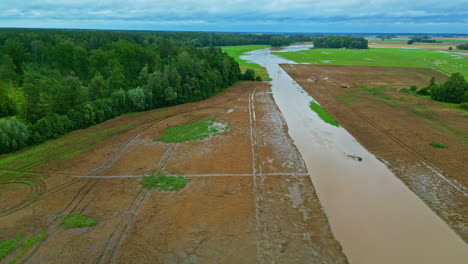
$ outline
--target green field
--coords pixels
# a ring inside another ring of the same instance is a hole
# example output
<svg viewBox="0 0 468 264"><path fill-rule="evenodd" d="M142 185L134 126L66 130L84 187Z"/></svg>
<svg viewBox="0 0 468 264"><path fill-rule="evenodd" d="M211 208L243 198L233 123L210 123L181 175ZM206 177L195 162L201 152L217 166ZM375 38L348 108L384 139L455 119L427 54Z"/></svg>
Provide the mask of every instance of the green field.
<svg viewBox="0 0 468 264"><path fill-rule="evenodd" d="M408 39L395 38L382 40L383 39L377 38L366 38L367 40L374 41L407 41Z"/></svg>
<svg viewBox="0 0 468 264"><path fill-rule="evenodd" d="M430 67L448 74L459 72L466 78L468 78L468 59L464 58L453 52L443 52L431 50L417 49L389 48L371 48L366 50L336 49L312 49L303 51L291 52L275 52L274 54L299 63L304 63L330 65L353 65L376 66L422 67Z"/></svg>
<svg viewBox="0 0 468 264"><path fill-rule="evenodd" d="M443 38L434 38L434 40L442 42L468 42L468 39L461 39ZM387 39L383 40L379 38L366 38L367 40L374 41L407 41L410 39L403 39L399 38ZM421 43L416 43L419 44L423 44Z"/></svg>
<svg viewBox="0 0 468 264"><path fill-rule="evenodd" d="M240 59L240 56L244 55L247 52L255 50L267 48L272 47L268 45L242 45L240 46L224 46L220 48L231 56L235 58L235 60L239 63L241 70L243 73L249 68L255 71L257 76L261 76L262 80L267 81L271 80L265 68L257 64L248 62L248 61Z"/></svg>

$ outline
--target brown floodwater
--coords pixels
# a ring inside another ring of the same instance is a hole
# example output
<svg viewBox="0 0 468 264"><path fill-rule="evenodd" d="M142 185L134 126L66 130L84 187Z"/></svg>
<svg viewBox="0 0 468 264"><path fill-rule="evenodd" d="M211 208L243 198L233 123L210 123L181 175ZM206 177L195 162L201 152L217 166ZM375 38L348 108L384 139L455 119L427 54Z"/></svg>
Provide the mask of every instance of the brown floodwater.
<svg viewBox="0 0 468 264"><path fill-rule="evenodd" d="M356 141L351 134L341 127L335 127L324 122L309 107L310 101L314 101L278 64L292 62L271 54L269 48L248 53L243 58L266 67L271 77L273 96L287 123L290 135L298 148L305 162L336 239L340 242L351 264L420 263L430 264L451 263L468 263L468 245L420 199L412 192L380 161ZM290 46L284 50L295 51L309 48L309 46ZM362 162L354 159L348 155L362 157Z"/></svg>

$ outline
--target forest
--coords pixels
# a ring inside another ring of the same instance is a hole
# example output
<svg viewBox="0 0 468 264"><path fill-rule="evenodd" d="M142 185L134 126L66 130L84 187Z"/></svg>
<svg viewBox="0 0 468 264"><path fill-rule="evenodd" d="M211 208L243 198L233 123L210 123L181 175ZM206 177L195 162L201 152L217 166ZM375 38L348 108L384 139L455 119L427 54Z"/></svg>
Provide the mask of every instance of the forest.
<svg viewBox="0 0 468 264"><path fill-rule="evenodd" d="M360 49L367 49L368 47L368 42L365 38L361 37L343 36L328 36L326 37L315 38L314 41L314 47L317 48L339 48Z"/></svg>
<svg viewBox="0 0 468 264"><path fill-rule="evenodd" d="M429 36L412 36L407 42L407 44L412 45L410 44L417 43L437 43L437 41Z"/></svg>
<svg viewBox="0 0 468 264"><path fill-rule="evenodd" d="M296 35L292 36L258 34L170 32L62 30L1 29L0 37L0 154L12 152L28 146L56 138L71 131L88 127L127 113L146 110L201 100L212 96L242 79L253 79L254 74L249 71L244 77L240 72L238 63L216 46L250 44L267 44L275 46L288 44L292 42L310 40L309 36Z"/></svg>
<svg viewBox="0 0 468 264"><path fill-rule="evenodd" d="M468 43L464 43L466 44L461 44L457 46L458 49L463 50L468 50Z"/></svg>

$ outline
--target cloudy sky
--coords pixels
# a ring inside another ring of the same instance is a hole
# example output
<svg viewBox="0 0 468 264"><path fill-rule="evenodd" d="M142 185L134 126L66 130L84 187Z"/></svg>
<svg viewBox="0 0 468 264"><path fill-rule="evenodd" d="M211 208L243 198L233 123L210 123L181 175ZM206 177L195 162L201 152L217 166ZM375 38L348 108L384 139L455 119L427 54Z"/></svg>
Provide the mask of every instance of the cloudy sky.
<svg viewBox="0 0 468 264"><path fill-rule="evenodd" d="M0 27L66 28L123 29L165 30L226 31L251 32L387 32L458 33L468 33L468 0L452 0L448 1L432 0L268 0L120 0L0 0Z"/></svg>

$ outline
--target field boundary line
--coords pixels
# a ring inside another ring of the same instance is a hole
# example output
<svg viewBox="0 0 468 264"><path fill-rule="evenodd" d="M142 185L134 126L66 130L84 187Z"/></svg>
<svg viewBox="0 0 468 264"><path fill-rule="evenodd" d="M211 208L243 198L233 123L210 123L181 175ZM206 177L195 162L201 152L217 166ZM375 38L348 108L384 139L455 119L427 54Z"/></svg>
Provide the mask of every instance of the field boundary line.
<svg viewBox="0 0 468 264"><path fill-rule="evenodd" d="M255 88L248 97L249 105L248 109L249 113L249 121L250 135L252 158L252 174L254 190L255 210L256 227L257 235L260 235L260 240L257 238L257 261L260 263L274 263L274 257L271 251L271 241L270 241L267 223L265 216L267 209L265 205L264 186L264 181L262 167L260 161L257 166L256 160L259 152L256 131L255 99L256 89L258 88ZM258 174L256 167L258 166ZM259 207L264 207L263 210Z"/></svg>

